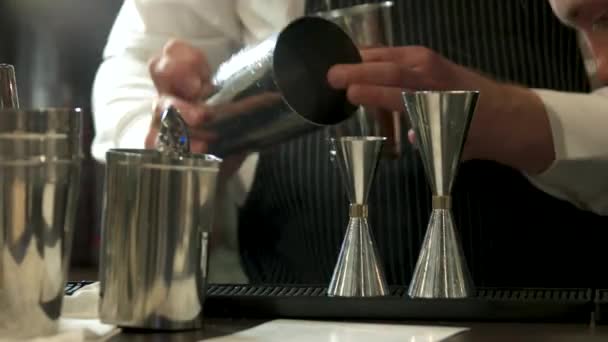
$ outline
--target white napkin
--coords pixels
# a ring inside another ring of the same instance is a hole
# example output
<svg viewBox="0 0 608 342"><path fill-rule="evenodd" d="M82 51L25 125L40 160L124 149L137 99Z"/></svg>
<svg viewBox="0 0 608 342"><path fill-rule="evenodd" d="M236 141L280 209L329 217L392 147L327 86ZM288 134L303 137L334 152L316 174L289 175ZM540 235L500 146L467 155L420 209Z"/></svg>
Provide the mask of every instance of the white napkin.
<svg viewBox="0 0 608 342"><path fill-rule="evenodd" d="M259 341L270 342L282 342L286 340L290 342L306 342L310 341L321 342L367 342L371 341L396 342L434 342L443 340L449 337L468 330L468 328L458 327L425 326L390 324L351 323L296 320L274 320L240 332L226 336L203 340L211 342L255 342Z"/></svg>
<svg viewBox="0 0 608 342"><path fill-rule="evenodd" d="M98 319L99 287L99 282L95 282L80 289L70 296L64 296L62 311L62 318L93 319Z"/></svg>
<svg viewBox="0 0 608 342"><path fill-rule="evenodd" d="M121 331L114 326L101 323L98 318L99 287L98 283L93 283L78 290L71 296L63 296L62 314L59 321L59 326L57 334L50 336L34 338L25 340L21 339L0 338L0 342L73 342L96 341L103 341Z"/></svg>

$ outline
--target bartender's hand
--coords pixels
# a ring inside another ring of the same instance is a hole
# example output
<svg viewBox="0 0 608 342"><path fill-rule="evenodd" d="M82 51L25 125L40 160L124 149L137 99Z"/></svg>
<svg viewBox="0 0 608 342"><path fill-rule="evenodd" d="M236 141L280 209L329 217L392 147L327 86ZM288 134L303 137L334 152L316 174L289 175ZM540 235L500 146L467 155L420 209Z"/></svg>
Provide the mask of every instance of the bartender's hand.
<svg viewBox="0 0 608 342"><path fill-rule="evenodd" d="M207 117L207 113L203 105L198 101L202 98L206 97L212 90L210 79L211 72L205 55L199 50L182 41L172 40L166 44L160 55L153 58L149 63L149 71L158 93L154 108L154 115L145 143L146 148L154 148L160 125L160 117L162 112L171 105L177 108L190 129L191 141L191 151L197 153L206 153L209 139L208 133L202 129Z"/></svg>
<svg viewBox="0 0 608 342"><path fill-rule="evenodd" d="M405 111L401 93L403 89L418 90L480 90L480 96L463 154L464 159L484 159L493 160L530 173L539 173L549 167L555 157L551 130L544 104L533 92L526 88L495 81L467 68L452 62L428 48L417 46L407 46L370 49L362 51L363 63L359 64L333 66L328 73L328 80L334 88L347 88L349 99L353 104L380 107L388 110ZM410 142L414 139L412 132L409 133Z"/></svg>
<svg viewBox="0 0 608 342"><path fill-rule="evenodd" d="M150 149L155 148L156 139L159 131L161 114L168 106L173 106L178 109L189 129L191 146L190 150L194 153L206 153L208 149L208 143L213 139L218 139L212 132L205 130L205 124L213 113L200 100L206 98L214 90L211 81L211 70L206 57L203 52L185 42L177 40L171 40L164 47L161 54L153 58L149 63L149 71L158 93L154 108L154 115L145 142L145 147ZM228 175L237 170L245 156L237 156L223 160L221 174Z"/></svg>

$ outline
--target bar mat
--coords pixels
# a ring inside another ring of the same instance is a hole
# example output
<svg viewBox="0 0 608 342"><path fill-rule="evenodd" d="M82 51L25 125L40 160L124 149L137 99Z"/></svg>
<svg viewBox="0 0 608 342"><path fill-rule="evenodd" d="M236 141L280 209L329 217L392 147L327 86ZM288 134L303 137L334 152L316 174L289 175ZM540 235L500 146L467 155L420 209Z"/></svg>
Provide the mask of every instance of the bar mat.
<svg viewBox="0 0 608 342"><path fill-rule="evenodd" d="M72 282L67 282L64 292L65 295L70 296L74 294L77 291L83 288L84 287L94 283L93 281L70 281Z"/></svg>
<svg viewBox="0 0 608 342"><path fill-rule="evenodd" d="M588 323L593 309L593 293L591 289L531 289L479 288L476 297L465 299L410 299L406 287L392 287L390 296L379 298L334 298L326 296L326 288L322 286L294 286L218 285L208 285L204 314L209 317L326 319L399 320L491 321L532 322L577 322ZM608 309L608 299L606 303Z"/></svg>
<svg viewBox="0 0 608 342"><path fill-rule="evenodd" d="M608 289L597 289L595 293L594 299L595 309L595 314L594 318L596 323L603 324L608 324Z"/></svg>

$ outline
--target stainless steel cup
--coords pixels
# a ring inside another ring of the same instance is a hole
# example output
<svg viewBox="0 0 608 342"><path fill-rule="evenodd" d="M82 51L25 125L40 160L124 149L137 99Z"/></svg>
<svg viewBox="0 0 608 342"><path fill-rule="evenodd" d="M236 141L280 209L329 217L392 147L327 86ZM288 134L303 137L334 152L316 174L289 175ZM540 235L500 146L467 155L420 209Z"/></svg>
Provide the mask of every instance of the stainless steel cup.
<svg viewBox="0 0 608 342"><path fill-rule="evenodd" d="M314 14L331 21L343 29L351 38L358 47L364 49L392 46L394 42L392 19L394 4L392 0L375 3L366 3L342 8L338 8ZM383 150L383 155L394 158L401 154L401 114L397 112L389 112L376 108L360 106L354 116L342 124L333 127L333 135L337 137L357 135L364 136L385 136L387 140Z"/></svg>
<svg viewBox="0 0 608 342"><path fill-rule="evenodd" d="M293 21L279 33L273 35L259 44L242 50L220 66L212 81L216 89L215 93L206 100L206 105L210 107L210 122L205 125L216 138L209 145L209 153L223 157L227 155L242 152L257 151L327 126L339 123L350 117L357 108L348 102L345 91L333 89L327 81L327 71L335 64L361 62L361 57L355 45L346 33L335 24L319 17L303 17Z"/></svg>
<svg viewBox="0 0 608 342"><path fill-rule="evenodd" d="M174 157L151 150L125 150L118 149L107 152L106 178L102 224L102 242L100 264L100 318L102 322L130 328L173 330L195 329L202 328L208 258L208 237L213 222L215 192L220 160L209 155L188 154L181 157Z"/></svg>
<svg viewBox="0 0 608 342"><path fill-rule="evenodd" d="M49 109L45 110L0 110L0 333L0 337L25 338L54 334L57 330L71 251L79 184L81 153L81 128L82 114L79 109Z"/></svg>
<svg viewBox="0 0 608 342"><path fill-rule="evenodd" d="M377 3L368 3L316 13L316 15L331 21L341 27L353 40L358 47L363 48L368 48L384 46L392 46L394 42L392 20L392 15L393 1L386 1Z"/></svg>

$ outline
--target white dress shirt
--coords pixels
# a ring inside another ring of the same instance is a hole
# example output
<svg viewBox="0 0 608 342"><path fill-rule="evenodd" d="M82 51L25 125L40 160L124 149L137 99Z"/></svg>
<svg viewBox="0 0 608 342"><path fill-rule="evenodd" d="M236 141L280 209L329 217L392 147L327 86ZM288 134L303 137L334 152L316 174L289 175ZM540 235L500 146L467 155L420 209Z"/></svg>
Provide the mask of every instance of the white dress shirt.
<svg viewBox="0 0 608 342"><path fill-rule="evenodd" d="M242 46L260 41L304 13L305 0L126 0L114 24L104 54L104 61L98 71L93 90L93 108L95 116L96 135L91 152L98 161L105 161L105 151L111 148L143 148L152 113L152 102L156 93L147 68L147 61L161 50L164 44L173 37L183 39L205 52L213 70ZM538 188L552 195L570 202L579 207L601 214L608 214L608 98L599 91L592 94L581 94L535 89L546 106L553 134L556 160L544 174L526 177ZM245 162L229 185L220 205L224 211L232 211L245 200L255 174L257 155L253 154ZM235 215L222 215L224 219L222 231L235 231ZM236 248L236 234L229 234L225 239L229 250ZM219 258L232 263L239 263L233 257ZM229 279L214 279L218 281L234 281L234 275Z"/></svg>

